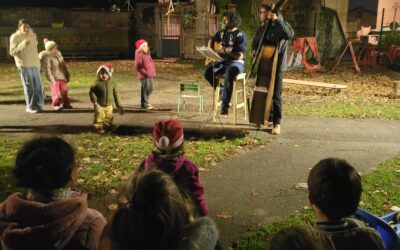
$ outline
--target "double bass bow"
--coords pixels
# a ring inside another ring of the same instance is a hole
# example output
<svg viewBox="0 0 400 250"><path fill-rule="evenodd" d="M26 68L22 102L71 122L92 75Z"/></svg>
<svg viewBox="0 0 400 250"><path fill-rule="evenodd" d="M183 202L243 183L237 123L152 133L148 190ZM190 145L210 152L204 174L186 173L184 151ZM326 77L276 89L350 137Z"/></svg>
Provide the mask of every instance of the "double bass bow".
<svg viewBox="0 0 400 250"><path fill-rule="evenodd" d="M255 88L254 89L251 105L249 122L254 124L258 127L265 124L265 120L269 117L272 105L272 99L274 91L275 79L278 57L278 45L275 43L267 43L264 41L270 29L273 21L267 20L265 27L254 58L252 64L248 77L249 78L253 76L255 67L258 63ZM281 10L283 4L287 2L287 0L282 0L277 2L272 12L276 13Z"/></svg>

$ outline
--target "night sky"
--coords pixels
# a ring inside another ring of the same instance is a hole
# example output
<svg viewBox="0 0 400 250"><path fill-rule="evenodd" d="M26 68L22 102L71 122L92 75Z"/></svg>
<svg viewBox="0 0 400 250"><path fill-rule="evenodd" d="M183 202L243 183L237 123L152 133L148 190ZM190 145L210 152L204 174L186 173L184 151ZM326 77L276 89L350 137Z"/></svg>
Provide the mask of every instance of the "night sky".
<svg viewBox="0 0 400 250"><path fill-rule="evenodd" d="M378 0L349 0L349 10L351 10L358 7L362 7L371 11L376 12L377 12L378 4Z"/></svg>

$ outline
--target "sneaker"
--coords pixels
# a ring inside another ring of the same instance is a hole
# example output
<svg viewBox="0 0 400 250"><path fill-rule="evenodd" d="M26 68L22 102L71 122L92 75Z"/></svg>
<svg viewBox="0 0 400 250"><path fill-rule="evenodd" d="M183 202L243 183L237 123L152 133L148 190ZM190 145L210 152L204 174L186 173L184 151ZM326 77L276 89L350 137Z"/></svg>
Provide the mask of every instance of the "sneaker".
<svg viewBox="0 0 400 250"><path fill-rule="evenodd" d="M69 104L67 105L63 105L63 108L66 109L72 109L73 107Z"/></svg>
<svg viewBox="0 0 400 250"><path fill-rule="evenodd" d="M58 110L62 109L62 108L61 104L60 106L53 106L53 110L58 111Z"/></svg>
<svg viewBox="0 0 400 250"><path fill-rule="evenodd" d="M259 124L261 125L259 125L261 129L272 129L273 127L273 123L269 122L267 122L263 125Z"/></svg>
<svg viewBox="0 0 400 250"><path fill-rule="evenodd" d="M118 125L116 125L112 123L110 124L105 125L106 129L113 131L115 131L118 127Z"/></svg>
<svg viewBox="0 0 400 250"><path fill-rule="evenodd" d="M228 108L222 108L220 114L223 115L228 115Z"/></svg>
<svg viewBox="0 0 400 250"><path fill-rule="evenodd" d="M105 132L104 128L96 128L96 132L99 134L104 134Z"/></svg>
<svg viewBox="0 0 400 250"><path fill-rule="evenodd" d="M149 110L153 110L154 108L151 104L147 104L146 109Z"/></svg>
<svg viewBox="0 0 400 250"><path fill-rule="evenodd" d="M281 132L281 127L278 123L278 125L274 125L274 126L271 133L277 135L279 135Z"/></svg>
<svg viewBox="0 0 400 250"><path fill-rule="evenodd" d="M31 113L38 113L38 110L35 110L29 109L27 107L26 112Z"/></svg>

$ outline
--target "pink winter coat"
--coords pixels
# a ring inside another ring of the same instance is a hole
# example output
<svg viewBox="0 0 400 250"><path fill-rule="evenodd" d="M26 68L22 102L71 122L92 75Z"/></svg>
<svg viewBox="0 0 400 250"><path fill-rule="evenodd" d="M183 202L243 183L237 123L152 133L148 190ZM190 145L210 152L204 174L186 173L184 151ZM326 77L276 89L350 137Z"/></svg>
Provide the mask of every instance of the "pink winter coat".
<svg viewBox="0 0 400 250"><path fill-rule="evenodd" d="M156 76L156 70L151 56L149 53L145 53L142 51L137 49L135 52L135 67L138 73L138 78L141 80L148 78L151 78Z"/></svg>
<svg viewBox="0 0 400 250"><path fill-rule="evenodd" d="M98 211L88 208L87 199L87 195L83 194L64 200L53 201L46 203L25 199L23 195L19 193L14 193L7 198L0 206L0 249L7 250L45 249L60 250L96 250L101 233L106 222L104 218Z"/></svg>

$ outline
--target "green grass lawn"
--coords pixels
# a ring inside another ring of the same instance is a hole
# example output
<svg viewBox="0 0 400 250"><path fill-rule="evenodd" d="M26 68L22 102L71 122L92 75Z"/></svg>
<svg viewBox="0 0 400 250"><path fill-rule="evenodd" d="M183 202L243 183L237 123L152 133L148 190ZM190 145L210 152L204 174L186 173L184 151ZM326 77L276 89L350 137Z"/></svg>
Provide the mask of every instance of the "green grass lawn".
<svg viewBox="0 0 400 250"><path fill-rule="evenodd" d="M153 148L153 143L150 134L140 134L132 136L98 135L97 134L88 133L77 136L71 141L76 149L78 162L80 168L78 183L79 188L92 194L99 197L109 192L113 193L119 190L120 186L125 182L135 169ZM266 142L261 139L247 137L229 138L210 139L206 140L197 138L189 138L185 140L185 154L190 159L199 167L200 171L208 171L217 162L229 155L237 154L239 148L244 148L254 145L256 146ZM15 186L12 179L11 170L14 164L17 151L23 144L26 138L14 136L8 136L2 135L0 139L3 143L0 144L0 200L3 200L7 195L16 190Z"/></svg>
<svg viewBox="0 0 400 250"><path fill-rule="evenodd" d="M314 104L310 103L302 104L296 104L286 105L284 111L285 115L308 116L329 117L352 118L375 118L395 120L400 120L400 105L393 103L389 103L381 101L378 101L371 104L369 103L365 103L362 101L358 100L353 102L341 102L331 101L321 104Z"/></svg>
<svg viewBox="0 0 400 250"><path fill-rule="evenodd" d="M378 168L372 172L362 176L363 190L360 206L361 207L379 216L383 215L389 212L390 207L395 205L400 207L400 154L397 157L382 164ZM265 250L268 244L268 242L275 233L281 229L295 225L305 226L305 218L311 219L311 221L315 221L315 217L311 210L307 208L308 209L304 209L295 214L291 215L287 218L283 220L266 226L257 231L250 233L241 240L240 240L236 249L241 250Z"/></svg>

